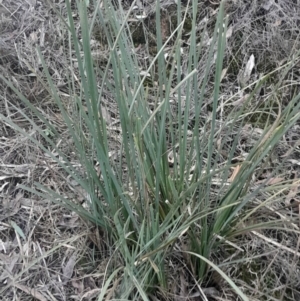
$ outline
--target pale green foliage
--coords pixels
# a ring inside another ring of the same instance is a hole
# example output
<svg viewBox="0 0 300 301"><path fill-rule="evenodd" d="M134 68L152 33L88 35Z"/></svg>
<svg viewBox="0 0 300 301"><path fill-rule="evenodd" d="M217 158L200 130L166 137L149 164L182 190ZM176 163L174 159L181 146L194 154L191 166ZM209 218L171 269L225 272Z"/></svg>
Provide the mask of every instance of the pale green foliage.
<svg viewBox="0 0 300 301"><path fill-rule="evenodd" d="M111 31L106 28L106 34L110 49L110 55L105 73L96 68L91 54L90 37L94 20L104 23L104 17L99 7L95 10L93 20L89 22L84 1L78 1L82 41L78 41L69 1L67 1L68 11L68 27L70 34L70 46L75 50L80 77L81 95L76 96L75 85L70 74L70 95L74 95L77 111L71 116L62 103L45 64L44 69L53 98L59 107L73 140L79 160L85 168L85 177L81 176L56 146L52 139L31 121L32 125L60 155L61 160L31 137L47 153L88 193L91 208L85 208L38 184L33 188L24 188L43 197L51 195L54 201L76 212L81 216L102 228L112 240L123 260L123 281L122 298L133 300L139 296L144 300L148 300L147 293L155 284L167 289L167 277L165 273L164 260L170 254L176 240L186 233L189 240L189 248L198 276L203 279L208 271L208 259L220 241L216 241L216 234L226 239L239 233L237 226L246 215L251 217L251 212L244 210L260 189L249 192L249 185L253 172L283 135L299 117L300 102L298 96L291 100L290 105L281 112L273 126L265 129L264 133L249 153L233 182L228 182L236 146L239 139L238 134L232 142L227 162L219 167L216 134L220 129L216 124L225 43L226 23L222 2L211 43L203 80L198 81L197 63L201 52L201 44L197 45L196 30L197 1L193 1L192 16L192 28L189 47L188 74L181 80L181 68L180 39L183 23L178 13L178 26L173 34L178 36L173 51L175 57L170 73L166 74L165 50L159 28L160 8L157 4L157 42L158 52L149 69L156 63L158 69L157 108L151 112L147 102L148 93L143 84L146 78L139 75L137 59L133 52L125 21L121 25L114 9L106 6L106 18L110 19ZM127 171L111 161L109 155L109 137L104 118L101 113L101 101L105 88L117 103L122 132L122 149ZM225 130L228 137L237 121L239 133L243 124L240 120L247 105L266 77L259 81L245 104L228 117ZM212 69L214 82L213 100L210 117L202 126L200 118L205 99L207 85L212 76ZM42 120L53 135L59 135L56 130L16 89L12 87L28 107ZM220 180L220 193L216 196L211 195L213 177ZM175 93L178 104L177 116L171 111L170 99ZM189 130L189 117L191 106L195 113L194 127ZM227 279L243 300L249 300L231 281ZM173 168L169 167L168 154L173 150L174 160ZM94 168L94 160L100 164L101 179ZM106 288L117 272L107 279ZM87 112L83 109L82 98L87 106ZM113 71L113 80L108 75L108 70ZM16 129L25 134L23 130L14 125ZM96 80L101 77L100 87ZM176 86L171 80L177 78ZM88 134L83 133L83 127Z"/></svg>

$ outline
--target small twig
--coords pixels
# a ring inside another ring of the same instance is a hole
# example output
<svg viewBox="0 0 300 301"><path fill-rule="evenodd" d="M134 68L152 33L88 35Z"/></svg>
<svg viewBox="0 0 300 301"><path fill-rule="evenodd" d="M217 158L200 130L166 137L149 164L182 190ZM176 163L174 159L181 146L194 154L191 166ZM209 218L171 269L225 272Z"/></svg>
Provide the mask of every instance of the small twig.
<svg viewBox="0 0 300 301"><path fill-rule="evenodd" d="M251 231L252 233L268 242L274 245L295 255L296 256L300 257L300 253L285 246L275 241L270 239L263 235L255 231Z"/></svg>

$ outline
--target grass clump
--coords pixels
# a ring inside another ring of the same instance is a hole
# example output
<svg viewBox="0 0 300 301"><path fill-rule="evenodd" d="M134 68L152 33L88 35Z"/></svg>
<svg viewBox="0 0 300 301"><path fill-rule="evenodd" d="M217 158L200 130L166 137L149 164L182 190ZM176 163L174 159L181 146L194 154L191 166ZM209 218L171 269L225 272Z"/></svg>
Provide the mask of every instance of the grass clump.
<svg viewBox="0 0 300 301"><path fill-rule="evenodd" d="M187 15L182 15L179 1L177 27L166 41L161 33L161 8L158 1L155 8L157 53L144 71L135 53L127 21L129 15L120 17L114 7L105 1L101 9L99 2L93 4L92 14L86 6L88 1L76 1L81 29L77 30L70 2L67 0L67 19L62 18L69 33L69 60L71 65L67 83L69 102L65 105L40 52L44 74L47 78L46 85L67 127L71 140L71 150L67 153L60 148L59 140L62 134L8 81L2 77L45 127L38 126L29 116L19 110L43 139L43 144L11 121L9 117L1 115L4 120L35 143L60 166L63 179L75 181L84 193L82 202L77 202L38 183L31 187L21 186L26 190L64 206L98 227L118 260L114 260L98 300L106 298L112 283L114 298L132 300L148 300L159 294L166 296L170 292L175 293L169 280L177 275L170 276L170 262L183 262L196 280L208 285L213 271L222 276L242 301L250 299L212 259L224 244L235 245L235 239L253 231L284 226L285 220L262 220L257 213L260 208L273 202L272 195L257 205L256 199L264 193L271 193L282 198L291 185L288 181L275 185L267 185L276 176L281 164L268 173L258 185L253 185L254 179L265 171L259 168L266 165L272 151L283 136L298 121L300 104L298 94L283 108L277 97L282 81L277 84L270 96L276 104L276 117L263 128L257 137L249 130L247 139L253 134L252 144L242 153L239 148L249 115L254 115L248 109L256 94L268 78L266 74L247 88L250 92L247 98L221 118L223 107L220 95L227 27L222 1L208 47L203 33L199 44L197 26L198 7L194 0L190 8L191 28L188 48L183 59L181 52L182 34ZM91 47L91 38L96 22L101 23L109 49L109 56L105 66L96 66ZM116 105L119 135L115 142L106 108L103 104L103 98L110 98ZM155 74L156 82L150 89L143 84L149 75ZM295 58L276 72L285 73L299 58ZM198 63L205 56L206 67L199 73ZM75 156L80 163L79 168L71 163L70 156ZM173 39L174 43L166 56L168 42Z"/></svg>

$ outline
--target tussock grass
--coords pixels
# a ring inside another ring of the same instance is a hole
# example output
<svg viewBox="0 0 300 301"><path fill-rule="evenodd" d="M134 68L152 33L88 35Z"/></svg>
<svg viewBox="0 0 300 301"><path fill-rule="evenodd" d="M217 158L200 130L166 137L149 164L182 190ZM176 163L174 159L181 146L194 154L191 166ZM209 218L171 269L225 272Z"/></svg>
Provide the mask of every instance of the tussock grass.
<svg viewBox="0 0 300 301"><path fill-rule="evenodd" d="M261 175L272 159L273 151L287 132L299 119L300 97L297 93L284 108L278 98L286 73L299 62L296 56L274 71L268 73L244 88L250 93L237 105L223 101L220 94L224 71L223 62L226 45L227 19L221 2L214 28L210 29L212 34L207 47L204 33L200 40L197 28L198 6L193 2L188 13L192 26L183 70L181 50L183 26L188 14L181 14L181 6L178 2L178 24L166 42L161 35L161 6L156 2L155 12L156 21L157 53L146 69L142 73L127 23L130 14L121 16L109 2L98 3L88 8L85 1L76 2L80 22L80 31L76 25L71 3L67 0L67 18L61 16L69 35L69 56L70 68L67 72L69 106L65 103L40 50L38 50L45 78L38 78L51 94L71 138L71 149L68 153L61 149L59 141L63 136L55 126L9 81L1 74L1 78L14 91L34 116L44 124L43 128L25 111L15 108L43 140L38 140L13 121L9 116L0 115L2 120L35 144L60 167L60 172L65 181L77 183L83 193L81 202L72 200L62 193L38 183L32 187L21 185L22 189L65 207L99 228L113 251L111 265L98 300L112 298L130 300L149 300L160 294L167 299L169 293L178 293L169 282L173 276L179 281L177 275L170 276L170 262L182 261L197 282L209 283L209 279L219 273L241 300L250 300L249 296L226 273L213 259L220 251L220 257L225 258L228 253L233 254L233 249L242 250L236 239L267 229L286 229L286 224L293 224L297 217L275 219L264 219L257 212L275 202L283 201L295 183L288 180L275 181L284 162L276 162L276 166L266 174ZM96 65L91 46L91 37L96 21L102 26L109 49L109 56L104 67ZM274 105L251 112L249 108L262 87L274 73L281 74L269 97ZM119 150L115 146L108 114L102 100L108 97L116 104L119 123L117 143ZM273 117L256 136L249 125L249 115ZM206 64L200 75L197 65L204 55L206 59ZM241 153L241 139L253 139ZM155 73L153 87L146 86L146 80ZM75 167L70 157L74 155L80 164ZM222 253L222 249L229 245L232 250ZM269 194L265 200L257 202L260 197ZM234 265L234 261L229 259L227 266ZM292 228L293 233L298 233L300 229ZM172 39L174 46L168 47Z"/></svg>

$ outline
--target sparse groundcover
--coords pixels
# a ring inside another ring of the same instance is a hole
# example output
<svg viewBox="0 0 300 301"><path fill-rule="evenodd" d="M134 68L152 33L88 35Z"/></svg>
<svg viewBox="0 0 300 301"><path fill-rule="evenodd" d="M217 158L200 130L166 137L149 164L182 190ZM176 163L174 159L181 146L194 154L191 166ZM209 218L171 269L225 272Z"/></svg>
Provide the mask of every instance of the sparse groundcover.
<svg viewBox="0 0 300 301"><path fill-rule="evenodd" d="M299 233L299 216L300 202L298 198L299 174L300 117L298 16L300 9L293 1L186 1L58 1L4 1L0 2L0 83L1 87L0 110L0 161L0 253L0 300L300 300Z"/></svg>

